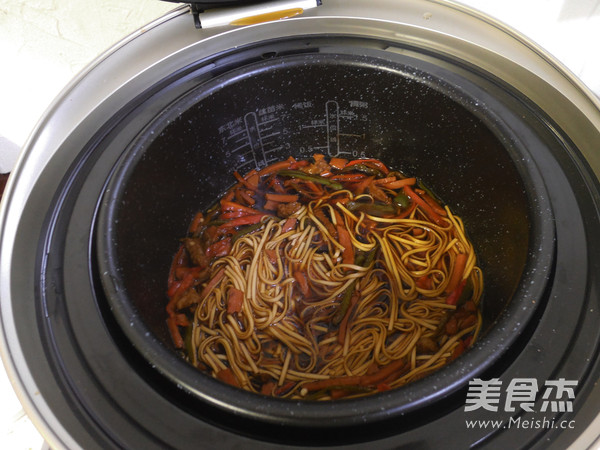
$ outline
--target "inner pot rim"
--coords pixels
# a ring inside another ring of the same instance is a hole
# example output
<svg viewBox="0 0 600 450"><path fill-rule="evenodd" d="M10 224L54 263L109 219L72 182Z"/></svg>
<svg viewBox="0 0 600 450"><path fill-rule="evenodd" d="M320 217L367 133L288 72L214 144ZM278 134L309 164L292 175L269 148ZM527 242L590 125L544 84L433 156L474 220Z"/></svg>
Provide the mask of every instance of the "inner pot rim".
<svg viewBox="0 0 600 450"><path fill-rule="evenodd" d="M115 289L115 278L118 274L111 265L113 250L110 238L115 211L111 206L118 200L119 188L136 165L131 163L143 155L149 130L156 131L162 126L167 126L164 118L194 94L189 93L175 102L159 118L152 121L141 135L140 142L134 142L124 153L124 160L111 176L100 213L96 236L97 240L99 265L103 285L111 306L119 324L132 343L163 375L198 397L234 413L269 422L296 424L299 419L303 425L318 426L329 426L333 424L364 423L388 417L392 414L411 411L423 404L431 401L432 395L437 399L448 395L463 384L466 375L487 367L506 350L527 325L526 321L511 322L511 318L527 308L535 309L536 305L524 305L514 299L540 298L548 275L537 269L537 255L530 252L519 286L508 306L497 321L512 327L512 335L508 336L496 326L468 352L455 361L423 379L397 389L363 398L314 403L306 401L294 401L263 397L257 402L257 395L228 386L201 373L165 347L155 338L149 335L149 331L128 300L123 290ZM528 177L524 181L528 188L529 206L531 226L530 231L530 248L553 248L554 235L550 219L541 216L550 210L541 177L532 162L520 166L520 176L525 170ZM507 130L501 130L510 144L510 151L528 159L527 149L519 148L519 141ZM398 400L402 397L407 398L410 404L398 406ZM301 413L293 408L298 405L302 405ZM343 401L344 408L337 407ZM156 364L158 360L167 364ZM461 92L468 99L468 93ZM462 103L463 108L470 103ZM545 257L551 257L547 251ZM547 261L540 261L547 266Z"/></svg>

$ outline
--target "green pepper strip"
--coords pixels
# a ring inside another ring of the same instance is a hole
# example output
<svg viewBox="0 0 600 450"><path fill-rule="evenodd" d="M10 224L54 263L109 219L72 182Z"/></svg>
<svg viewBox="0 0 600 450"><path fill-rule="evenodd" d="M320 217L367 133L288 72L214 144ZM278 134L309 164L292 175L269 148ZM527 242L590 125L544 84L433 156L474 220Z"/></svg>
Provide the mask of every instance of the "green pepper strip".
<svg viewBox="0 0 600 450"><path fill-rule="evenodd" d="M385 177L384 173L378 169L368 166L364 164L355 164L340 171L343 173L352 172L358 172L363 173L370 176L374 176L378 178L382 178Z"/></svg>
<svg viewBox="0 0 600 450"><path fill-rule="evenodd" d="M394 203L399 207L403 209L406 209L410 204L410 200L408 196L403 192L399 192L394 198Z"/></svg>
<svg viewBox="0 0 600 450"><path fill-rule="evenodd" d="M380 203L364 203L351 201L346 204L347 209L351 211L359 211L377 217L383 217L392 215L396 215L397 212L394 206L386 204Z"/></svg>
<svg viewBox="0 0 600 450"><path fill-rule="evenodd" d="M342 385L338 386L331 386L325 389L320 389L322 390L312 392L303 397L303 400L319 400L322 396L327 395L330 391L335 390L342 390L346 391L350 393L365 393L374 389L369 387L357 386Z"/></svg>
<svg viewBox="0 0 600 450"><path fill-rule="evenodd" d="M232 236L232 243L236 242L238 239L259 229L265 224L261 222L257 222L259 223L252 224L240 229Z"/></svg>
<svg viewBox="0 0 600 450"><path fill-rule="evenodd" d="M188 357L190 362L193 361L194 352L194 348L192 344L193 329L192 325L190 325L186 328L184 336L184 346L187 357Z"/></svg>
<svg viewBox="0 0 600 450"><path fill-rule="evenodd" d="M313 175L297 170L293 170L285 169L279 171L278 174L287 177L296 178L321 184L332 188L336 190L340 190L344 188L341 183L322 177L318 175Z"/></svg>
<svg viewBox="0 0 600 450"><path fill-rule="evenodd" d="M344 292L339 308L332 320L334 325L339 325L342 321L350 305L351 299L358 279L354 279ZM376 246L367 253L363 252L358 252L355 258L355 264L366 268L370 266L374 259L378 248Z"/></svg>
<svg viewBox="0 0 600 450"><path fill-rule="evenodd" d="M228 222L227 220L219 219L214 219L216 220L212 220L209 222L205 223L205 227L207 228L211 226L219 226L224 224Z"/></svg>

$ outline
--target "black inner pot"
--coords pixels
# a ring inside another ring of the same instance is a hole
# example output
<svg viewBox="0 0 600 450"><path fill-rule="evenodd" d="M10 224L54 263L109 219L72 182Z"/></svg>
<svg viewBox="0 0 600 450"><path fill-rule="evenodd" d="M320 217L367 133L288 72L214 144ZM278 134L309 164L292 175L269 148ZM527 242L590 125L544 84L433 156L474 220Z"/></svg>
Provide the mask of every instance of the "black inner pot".
<svg viewBox="0 0 600 450"><path fill-rule="evenodd" d="M497 361L525 328L543 294L554 254L552 216L543 184L519 130L523 126L496 94L488 93L489 82L463 68L407 54L386 54L379 50L366 50L359 56L335 46L329 52L282 55L269 54L269 59L247 62L200 83L171 99L166 108L158 108L137 138L124 152L109 182L100 211L97 238L99 267L103 286L116 319L134 346L160 373L195 396L232 413L267 422L304 426L331 426L370 422L415 410L451 394ZM245 172L288 157L307 158L316 153L351 158L376 157L391 167L419 177L462 218L475 247L484 276L485 290L483 301L484 333L475 347L442 370L408 386L364 399L319 403L289 401L262 397L227 386L195 370L179 357L173 347L165 324L166 286L170 263L194 213L210 206L234 181L232 171Z"/></svg>

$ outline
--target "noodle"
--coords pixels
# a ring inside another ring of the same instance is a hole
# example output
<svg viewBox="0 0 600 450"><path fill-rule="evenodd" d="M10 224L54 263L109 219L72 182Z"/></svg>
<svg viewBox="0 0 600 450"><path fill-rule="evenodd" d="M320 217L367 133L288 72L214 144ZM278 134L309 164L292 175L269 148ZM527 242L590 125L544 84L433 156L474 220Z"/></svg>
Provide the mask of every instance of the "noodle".
<svg viewBox="0 0 600 450"><path fill-rule="evenodd" d="M290 159L238 178L239 183L229 190L216 206L196 217L172 265L169 281L168 323L176 346L183 349L189 362L210 375L253 392L280 397L321 400L360 396L405 385L446 365L474 343L482 326L479 303L483 290L483 279L472 244L467 238L462 220L447 207L442 208L432 195L398 172L390 172L380 161L369 159L350 162L333 157L329 162L317 154L314 162ZM186 340L178 333L186 329Z"/></svg>

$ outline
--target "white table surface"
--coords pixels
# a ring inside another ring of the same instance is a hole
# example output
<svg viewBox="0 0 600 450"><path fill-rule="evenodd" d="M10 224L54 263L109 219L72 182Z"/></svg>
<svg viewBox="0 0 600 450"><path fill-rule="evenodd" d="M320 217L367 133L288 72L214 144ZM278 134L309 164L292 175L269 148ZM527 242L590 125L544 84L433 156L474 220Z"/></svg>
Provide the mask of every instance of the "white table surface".
<svg viewBox="0 0 600 450"><path fill-rule="evenodd" d="M133 1L111 0L84 1L70 0L0 0L0 173L11 171L20 149L46 108L72 78L99 54L129 34L173 8L173 4L152 0L137 0ZM551 53L595 92L600 94L600 0L461 0L464 4L480 10L498 19L531 39ZM43 440L23 412L6 374L0 369L0 448L13 450L43 448Z"/></svg>

